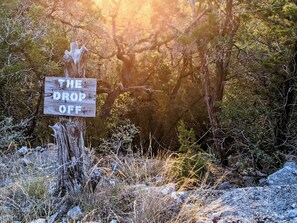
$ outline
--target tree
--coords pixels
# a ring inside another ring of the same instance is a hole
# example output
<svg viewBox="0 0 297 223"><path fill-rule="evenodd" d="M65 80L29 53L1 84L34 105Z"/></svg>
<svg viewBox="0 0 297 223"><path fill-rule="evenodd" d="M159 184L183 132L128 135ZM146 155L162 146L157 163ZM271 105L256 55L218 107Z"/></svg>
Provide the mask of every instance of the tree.
<svg viewBox="0 0 297 223"><path fill-rule="evenodd" d="M203 149L210 143L217 158L224 162L229 155L237 151L260 151L267 155L270 147L289 149L294 147L295 143L293 139L296 134L293 129L295 113L295 85L294 70L294 56L290 52L295 44L291 37L296 35L296 3L288 0L242 1L229 0L219 1L192 0L188 1L177 0L151 1L147 0L135 1L105 0L84 2L86 1L52 0L47 1L29 0L24 3L17 1L13 3L5 2L6 6L12 9L0 15L4 18L14 18L14 20L2 20L1 32L3 49L3 66L8 72L14 67L14 79L5 74L3 83L8 82L7 88L2 89L0 100L4 117L31 117L27 130L29 134L36 133L43 123L50 124L38 116L40 112L42 81L44 75L59 76L62 70L61 56L71 40L78 40L78 44L85 44L90 51L90 65L87 70L88 77L98 77L98 117L91 121L87 121L90 130L87 137L93 145L97 145L100 137L108 135L106 129L128 118L141 127L141 141L147 144L152 138L160 148L165 147L178 148L177 131L177 123L182 119L189 128L194 128L198 143L204 144ZM20 97L10 89L15 81L21 90ZM21 102L33 97L32 103L26 104ZM5 37L7 30L10 30L9 41ZM13 66L8 66L7 57L13 62ZM22 75L16 75L16 71L23 70ZM242 111L247 103L250 108ZM24 86L25 78L31 78ZM17 97L18 102L14 104L13 99Z"/></svg>
<svg viewBox="0 0 297 223"><path fill-rule="evenodd" d="M226 0L228 1L215 2L215 4L204 2L206 1L197 1L197 6L198 16L206 12L207 16L201 24L194 20L194 26L191 30L193 38L194 38L198 54L197 67L201 75L201 79L203 80L205 102L206 102L209 120L213 137L213 150L217 157L223 162L226 158L226 152L221 143L220 128L218 117L223 99L225 86L230 67L230 61L232 57L232 52L234 48L234 39L239 25L236 19L236 15L233 11L235 4L233 0Z"/></svg>
<svg viewBox="0 0 297 223"><path fill-rule="evenodd" d="M48 132L40 122L47 120L40 116L41 112L43 95L43 78L45 74L57 75L61 70L59 66L60 60L55 56L60 53L60 49L67 41L61 36L62 32L60 27L48 22L41 8L30 3L30 1L22 1L15 0L11 1L5 1L1 3L0 15L1 19L0 32L1 57L0 68L0 82L1 86L0 95L0 119L12 118L14 124L19 123L26 123L26 127L17 125L19 129L23 129L24 133L23 137L30 140L37 136L37 131L39 139L43 138L42 132Z"/></svg>
<svg viewBox="0 0 297 223"><path fill-rule="evenodd" d="M223 110L220 117L225 136L225 146L229 147L232 153L243 154L251 160L255 168L264 168L265 170L281 165L286 153L291 153L295 150L293 147L294 143L295 131L292 127L295 119L295 86L296 84L293 70L289 68L292 60L295 54L294 49L296 30L296 19L293 15L295 5L290 1L270 1L252 2L246 1L243 6L245 10L240 16L241 21L235 45L238 50L236 56L232 61L237 61L235 66L230 70L233 78L228 81L227 88L223 105Z"/></svg>
<svg viewBox="0 0 297 223"><path fill-rule="evenodd" d="M192 71L190 59L186 55L182 56L178 52L174 53L182 45L172 40L179 38L180 33L176 33L176 29L187 30L189 25L187 19L192 16L187 13L189 9L189 5L180 1L176 1L176 6L171 8L166 7L170 2L148 1L134 2L130 4L120 1L107 2L102 0L101 5L83 5L78 1L72 4L66 2L54 1L50 4L43 4L44 9L47 13L48 17L63 24L69 28L69 33L73 32L76 37L78 33L91 51L92 55L90 59L90 63L96 64L92 69L91 73L99 79L99 93L105 95L100 97L102 100L99 111L100 117L104 120L111 116L111 111L115 108L118 101L129 96L139 101L140 106L144 105L141 100L147 104L150 100L150 106L154 106L154 101L158 101L161 106L155 108L149 115L153 115L157 110L164 111L164 107L169 106L172 99L176 97L182 79L189 79L193 82L194 75ZM172 131L181 117L176 120L165 119L173 123L165 127L153 127L148 130L154 132L153 128L158 129L164 129L162 135L167 135L165 131ZM190 103L190 109L184 109L179 105L181 113L186 113L190 110L193 111L199 100L194 103ZM168 77L168 83L161 82L165 75L165 67L172 75ZM154 118L156 125L163 125L164 120L161 120L156 114ZM187 15L182 25L179 23L178 18L184 15ZM170 63L175 64L181 72L176 72ZM79 7L81 9L74 19L73 15ZM136 107L130 107L130 110L136 111ZM143 14L148 17L143 19ZM183 62L180 62L180 58L183 58ZM155 73L151 72L153 68ZM131 116L136 118L135 114ZM170 112L170 108L166 108ZM151 122L150 126L154 126Z"/></svg>

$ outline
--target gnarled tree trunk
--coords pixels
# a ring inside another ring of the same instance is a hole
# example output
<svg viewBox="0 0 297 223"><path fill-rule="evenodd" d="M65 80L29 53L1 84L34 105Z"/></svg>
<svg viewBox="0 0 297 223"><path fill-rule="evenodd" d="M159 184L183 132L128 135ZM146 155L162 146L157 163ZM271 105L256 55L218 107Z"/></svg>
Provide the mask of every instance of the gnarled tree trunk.
<svg viewBox="0 0 297 223"><path fill-rule="evenodd" d="M280 116L275 127L275 136L276 140L275 142L276 146L282 149L282 151L283 151L288 148L288 144L290 146L287 142L289 138L288 133L288 127L293 110L294 112L294 108L296 105L296 87L297 67L297 40L295 40L293 57L290 63L289 64L287 71L287 75L286 79L282 85L282 95L284 95L283 99L282 100L282 108Z"/></svg>
<svg viewBox="0 0 297 223"><path fill-rule="evenodd" d="M84 145L85 122L83 118L77 117L61 117L59 122L52 127L58 148L59 169L58 172L58 189L61 196L68 193L81 191L86 188L87 184L88 169L91 165L91 161L86 157ZM83 46L79 49L76 42L72 42L70 45L70 52L66 50L63 60L64 62L64 73L65 77L74 78L85 78L85 71L87 55L87 49Z"/></svg>
<svg viewBox="0 0 297 223"><path fill-rule="evenodd" d="M227 164L227 152L223 145L223 141L221 135L221 131L218 116L221 109L221 104L223 100L225 84L230 64L235 33L237 32L238 26L234 18L233 8L234 6L234 0L226 0L224 3L226 12L224 16L222 26L218 35L219 38L224 39L224 43L218 44L216 46L216 54L215 69L211 70L211 62L208 61L206 46L200 43L199 50L199 54L201 62L201 71L204 88L205 99L207 107L208 115L213 136L213 150L217 158L220 159L222 164ZM214 84L211 85L211 75L215 76L213 77Z"/></svg>

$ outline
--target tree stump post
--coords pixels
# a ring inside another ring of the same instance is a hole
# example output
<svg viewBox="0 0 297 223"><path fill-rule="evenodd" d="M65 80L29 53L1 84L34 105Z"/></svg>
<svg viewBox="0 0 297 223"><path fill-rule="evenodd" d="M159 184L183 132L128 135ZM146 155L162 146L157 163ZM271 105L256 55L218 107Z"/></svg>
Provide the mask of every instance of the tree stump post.
<svg viewBox="0 0 297 223"><path fill-rule="evenodd" d="M54 136L56 140L58 149L58 156L59 164L57 184L57 189L60 196L62 196L68 193L81 191L87 187L88 179L88 170L91 166L91 160L86 156L84 144L85 126L85 122L84 118L78 117L65 117L63 116L52 128L54 132ZM88 50L83 45L80 49L75 41L70 44L70 51L66 50L63 58L64 66L64 73L65 77L74 78L85 78L86 63Z"/></svg>

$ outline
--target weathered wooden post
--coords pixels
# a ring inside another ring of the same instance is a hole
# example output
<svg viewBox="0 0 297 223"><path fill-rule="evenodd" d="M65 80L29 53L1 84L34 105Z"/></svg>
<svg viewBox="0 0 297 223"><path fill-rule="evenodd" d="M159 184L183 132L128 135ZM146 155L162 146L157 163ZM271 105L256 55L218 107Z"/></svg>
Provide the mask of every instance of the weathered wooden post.
<svg viewBox="0 0 297 223"><path fill-rule="evenodd" d="M91 160L86 156L84 143L85 125L85 121L83 117L95 117L96 99L96 79L85 78L85 75L88 50L83 45L80 49L75 41L70 44L70 52L66 50L63 60L64 64L64 73L65 77L47 77L45 80L44 114L61 115L60 121L52 127L58 148L59 167L58 172L57 188L61 196L67 193L82 191L84 189L88 189L88 170L91 166Z"/></svg>

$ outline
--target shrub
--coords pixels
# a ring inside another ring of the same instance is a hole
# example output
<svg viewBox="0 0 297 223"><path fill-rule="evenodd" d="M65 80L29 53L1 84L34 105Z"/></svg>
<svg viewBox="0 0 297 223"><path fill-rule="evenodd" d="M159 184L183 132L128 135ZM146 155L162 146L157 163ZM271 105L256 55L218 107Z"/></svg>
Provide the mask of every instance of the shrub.
<svg viewBox="0 0 297 223"><path fill-rule="evenodd" d="M43 199L46 194L48 190L46 185L44 181L44 180L39 179L35 179L25 184L25 188L24 188L27 193L29 198L38 199L36 200Z"/></svg>
<svg viewBox="0 0 297 223"><path fill-rule="evenodd" d="M208 164L210 160L210 155L202 150L200 146L196 144L195 134L193 129L187 129L185 123L181 120L178 126L178 137L180 145L179 149L179 153L177 154L177 158L174 159L172 163L172 169L170 170L171 174L175 179L181 187L191 187L196 185L201 181L208 170Z"/></svg>
<svg viewBox="0 0 297 223"><path fill-rule="evenodd" d="M128 121L128 122L117 127L114 127L112 131L111 137L107 139L102 139L102 141L99 147L99 152L106 152L108 153L113 152L117 154L118 154L119 150L127 152L131 152L133 148L132 149L132 144L133 140L138 133L139 133L139 129L133 124Z"/></svg>
<svg viewBox="0 0 297 223"><path fill-rule="evenodd" d="M54 208L52 204L53 197L48 194L48 188L43 178L32 178L34 179L29 179L25 182L20 181L20 182L14 184L14 186L8 189L3 195L2 199L5 206L10 208L13 213L14 220L25 222L30 222L33 220L40 218L47 218L53 214Z"/></svg>
<svg viewBox="0 0 297 223"><path fill-rule="evenodd" d="M0 150L2 150L12 148L16 148L17 146L22 144L26 142L27 138L26 138L24 133L27 126L28 126L29 120L23 120L18 123L14 123L14 122L13 118L7 117L0 121Z"/></svg>

